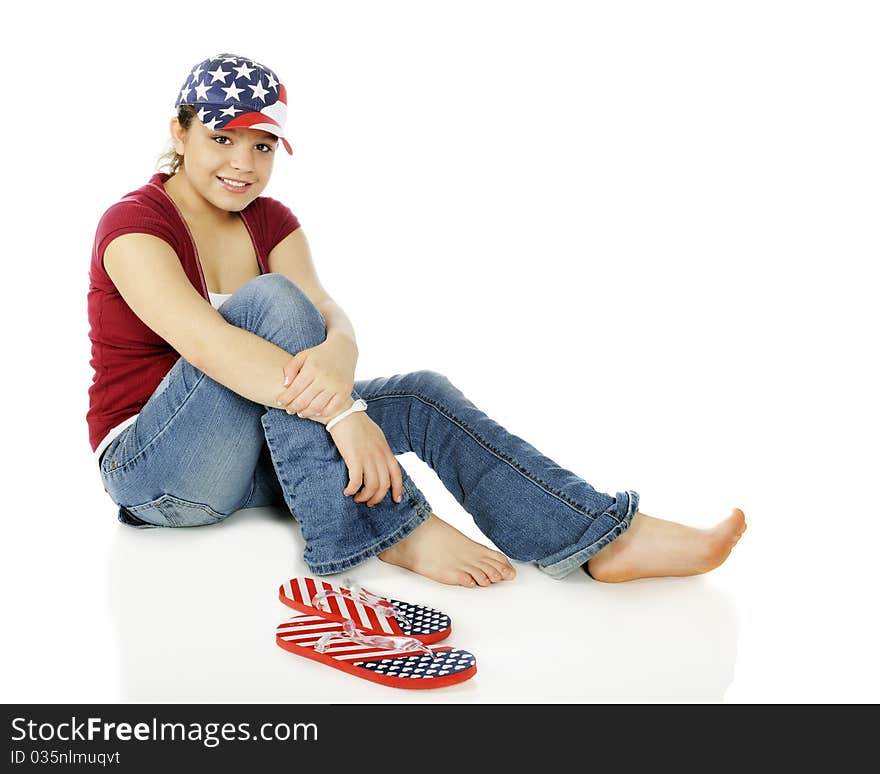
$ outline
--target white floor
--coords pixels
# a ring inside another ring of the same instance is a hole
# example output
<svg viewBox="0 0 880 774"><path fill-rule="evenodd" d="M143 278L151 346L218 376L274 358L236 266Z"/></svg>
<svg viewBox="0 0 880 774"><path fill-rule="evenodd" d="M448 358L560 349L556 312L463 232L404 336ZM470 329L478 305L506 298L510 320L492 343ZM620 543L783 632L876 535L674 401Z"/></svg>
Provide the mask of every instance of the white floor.
<svg viewBox="0 0 880 774"><path fill-rule="evenodd" d="M478 675L461 685L434 691L395 690L359 680L279 649L274 642L274 627L292 612L277 600L278 585L287 578L308 573L300 557L302 544L296 523L271 507L245 510L217 526L184 530L135 530L113 523L113 504L91 487L90 518L64 522L59 513L35 504L27 515L35 529L19 531L28 540L5 567L10 599L3 680L5 701L172 702L479 702L725 702L876 701L878 694L875 585L867 559L873 555L877 523L846 530L864 519L856 496L829 512L827 538L839 549L823 557L810 531L789 534L791 522L773 516L787 504L781 493L767 492L758 509L747 509L750 527L727 564L706 576L601 584L580 573L558 582L523 564L515 581L475 590L440 585L374 559L351 573L363 585L394 597L439 608L453 617L453 634L446 643L472 651L478 659ZM438 511L466 530L466 516L413 454L401 458Z"/></svg>

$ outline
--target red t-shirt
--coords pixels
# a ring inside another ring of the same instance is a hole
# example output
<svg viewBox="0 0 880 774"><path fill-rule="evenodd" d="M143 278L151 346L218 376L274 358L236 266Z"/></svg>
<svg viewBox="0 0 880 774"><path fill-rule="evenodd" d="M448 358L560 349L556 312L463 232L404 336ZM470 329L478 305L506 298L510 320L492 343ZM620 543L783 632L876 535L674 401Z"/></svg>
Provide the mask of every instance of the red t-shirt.
<svg viewBox="0 0 880 774"><path fill-rule="evenodd" d="M115 237L132 232L152 234L168 242L175 251L190 282L209 304L210 299L191 233L178 208L162 186L171 175L157 171L147 184L127 194L107 209L98 223L93 246L89 273L88 312L92 356L90 363L95 372L89 391L89 408L86 416L93 453L109 430L139 412L163 378L180 356L171 346L138 318L121 296L104 268L103 255L106 247ZM281 201L265 196L259 196L239 213L252 239L261 273L269 273L268 256L272 249L300 225L295 215Z"/></svg>

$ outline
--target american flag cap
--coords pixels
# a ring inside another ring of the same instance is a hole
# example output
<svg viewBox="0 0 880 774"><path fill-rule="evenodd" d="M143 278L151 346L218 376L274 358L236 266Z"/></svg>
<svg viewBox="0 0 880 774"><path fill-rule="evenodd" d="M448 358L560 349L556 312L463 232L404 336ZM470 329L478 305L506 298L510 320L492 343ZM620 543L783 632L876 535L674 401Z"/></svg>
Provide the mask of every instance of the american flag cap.
<svg viewBox="0 0 880 774"><path fill-rule="evenodd" d="M199 120L212 131L226 129L247 128L265 131L274 134L280 139L288 153L292 155L292 149L284 134L287 109L287 89L273 70L249 58L229 53L223 53L199 62L187 76L179 92L174 108L188 103L196 109Z"/></svg>

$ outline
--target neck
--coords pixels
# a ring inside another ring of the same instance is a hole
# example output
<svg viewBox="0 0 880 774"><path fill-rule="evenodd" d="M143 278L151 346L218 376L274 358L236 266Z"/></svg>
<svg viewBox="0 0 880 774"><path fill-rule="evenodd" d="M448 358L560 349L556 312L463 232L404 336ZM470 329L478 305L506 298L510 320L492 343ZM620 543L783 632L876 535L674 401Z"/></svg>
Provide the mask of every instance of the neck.
<svg viewBox="0 0 880 774"><path fill-rule="evenodd" d="M238 213L222 210L214 206L199 195L189 182L184 172L178 171L164 182L164 188L189 223L214 223L225 224L238 217Z"/></svg>

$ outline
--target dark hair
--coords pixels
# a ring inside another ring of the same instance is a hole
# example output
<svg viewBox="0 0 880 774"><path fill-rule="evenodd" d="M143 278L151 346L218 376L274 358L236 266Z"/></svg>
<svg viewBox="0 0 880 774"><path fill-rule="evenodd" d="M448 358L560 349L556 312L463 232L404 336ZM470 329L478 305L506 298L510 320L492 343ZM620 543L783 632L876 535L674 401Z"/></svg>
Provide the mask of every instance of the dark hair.
<svg viewBox="0 0 880 774"><path fill-rule="evenodd" d="M183 156L177 153L172 144L169 150L163 153L157 161L157 170L162 171L162 166L167 166L169 174L174 175L179 169L183 162ZM188 132L192 121L197 115L194 106L187 104L181 104L178 108L177 119L182 128Z"/></svg>

